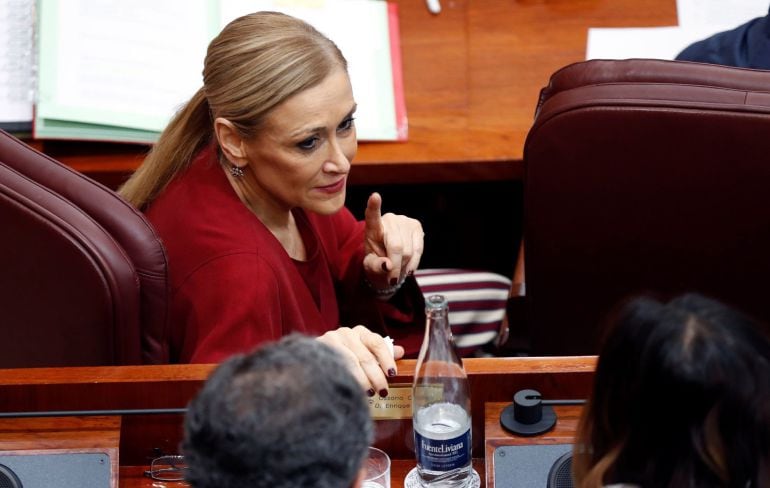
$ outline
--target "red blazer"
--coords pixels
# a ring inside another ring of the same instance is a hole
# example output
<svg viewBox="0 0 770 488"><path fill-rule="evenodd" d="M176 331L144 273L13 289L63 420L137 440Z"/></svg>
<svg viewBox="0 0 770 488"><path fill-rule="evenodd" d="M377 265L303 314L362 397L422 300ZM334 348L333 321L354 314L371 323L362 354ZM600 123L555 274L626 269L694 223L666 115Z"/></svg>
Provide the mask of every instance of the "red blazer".
<svg viewBox="0 0 770 488"><path fill-rule="evenodd" d="M214 148L209 146L196 157L189 169L175 178L147 210L147 215L162 239L168 253L171 296L169 343L172 362L218 362L234 353L247 351L262 342L276 339L293 331L316 336L340 326L365 325L376 332L393 337L412 356L417 354L422 337L422 296L412 279L388 304L377 300L363 282L363 241L364 223L356 220L346 208L328 217L295 209L295 217L307 249L308 259L304 263L291 259L277 240L237 197L217 160Z"/></svg>

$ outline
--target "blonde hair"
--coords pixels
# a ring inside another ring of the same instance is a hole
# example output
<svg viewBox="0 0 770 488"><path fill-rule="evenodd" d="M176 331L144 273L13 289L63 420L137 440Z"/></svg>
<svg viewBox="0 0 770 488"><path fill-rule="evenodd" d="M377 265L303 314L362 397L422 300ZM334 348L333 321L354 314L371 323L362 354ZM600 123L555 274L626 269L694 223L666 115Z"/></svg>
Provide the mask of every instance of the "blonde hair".
<svg viewBox="0 0 770 488"><path fill-rule="evenodd" d="M304 21L276 12L257 12L234 20L209 44L203 70L203 86L172 119L142 164L118 192L139 209L145 209L178 173L186 169L195 155L205 146L214 140L213 121L218 116L229 120L245 140L255 135L264 117L275 107L292 96L318 84L337 68L347 69L345 58L333 42Z"/></svg>

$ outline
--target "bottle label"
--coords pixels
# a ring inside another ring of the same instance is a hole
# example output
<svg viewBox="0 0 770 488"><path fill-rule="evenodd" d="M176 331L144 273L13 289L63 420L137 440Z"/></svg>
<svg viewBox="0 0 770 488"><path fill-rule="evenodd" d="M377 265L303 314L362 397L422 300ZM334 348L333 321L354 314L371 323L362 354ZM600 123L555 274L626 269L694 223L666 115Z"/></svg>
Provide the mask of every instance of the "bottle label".
<svg viewBox="0 0 770 488"><path fill-rule="evenodd" d="M437 440L426 437L415 431L417 462L425 469L436 471L449 471L466 466L471 462L470 456L471 448L470 442L471 438L471 431L469 428L465 433L457 437L450 439L443 439Z"/></svg>

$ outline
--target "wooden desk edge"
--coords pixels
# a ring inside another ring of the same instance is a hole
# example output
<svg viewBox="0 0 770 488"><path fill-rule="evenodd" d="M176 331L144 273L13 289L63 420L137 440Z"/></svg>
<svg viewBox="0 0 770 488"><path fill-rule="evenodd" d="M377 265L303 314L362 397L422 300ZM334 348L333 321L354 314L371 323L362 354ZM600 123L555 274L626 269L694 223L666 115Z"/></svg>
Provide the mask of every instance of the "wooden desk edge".
<svg viewBox="0 0 770 488"><path fill-rule="evenodd" d="M103 366L0 369L0 388L15 385L91 384L106 383L187 382L204 382L216 366L215 364L172 365ZM583 372L593 372L596 362L596 356L578 356L574 357L521 357L499 358L464 358L463 363L468 376L491 374L529 374ZM397 361L398 375L391 380L396 383L412 377L417 360L409 359Z"/></svg>

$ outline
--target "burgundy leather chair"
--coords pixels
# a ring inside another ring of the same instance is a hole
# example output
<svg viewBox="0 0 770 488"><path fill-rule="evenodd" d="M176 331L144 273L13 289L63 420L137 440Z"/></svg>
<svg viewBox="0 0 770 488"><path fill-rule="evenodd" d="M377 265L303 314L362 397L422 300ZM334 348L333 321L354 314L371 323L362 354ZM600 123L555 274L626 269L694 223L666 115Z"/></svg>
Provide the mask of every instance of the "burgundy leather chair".
<svg viewBox="0 0 770 488"><path fill-rule="evenodd" d="M619 300L645 292L664 299L686 291L696 291L728 303L766 322L770 317L770 72L684 62L633 59L629 60L593 60L570 65L554 73L541 94L534 123L525 142L524 223L526 284L525 307L529 329L530 355L575 355L596 353L600 324Z"/></svg>
<svg viewBox="0 0 770 488"><path fill-rule="evenodd" d="M165 251L154 231L142 214L111 190L35 150L7 133L0 131L0 222L3 230L0 244L0 367L100 365L163 363L168 361L166 333L168 287Z"/></svg>

